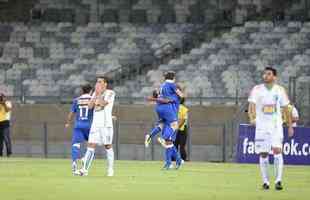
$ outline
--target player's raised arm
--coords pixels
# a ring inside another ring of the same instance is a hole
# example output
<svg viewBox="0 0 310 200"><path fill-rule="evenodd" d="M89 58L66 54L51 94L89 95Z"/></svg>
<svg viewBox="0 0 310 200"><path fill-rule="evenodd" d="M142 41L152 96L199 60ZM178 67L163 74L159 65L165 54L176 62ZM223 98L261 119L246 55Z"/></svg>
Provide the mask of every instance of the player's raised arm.
<svg viewBox="0 0 310 200"><path fill-rule="evenodd" d="M105 95L104 98L99 100L98 103L101 107L104 107L108 105L108 104L113 102L115 98L115 94L114 91L110 90L108 90Z"/></svg>
<svg viewBox="0 0 310 200"><path fill-rule="evenodd" d="M88 108L91 109L93 109L95 106L95 102L97 97L95 95L95 93L94 93L88 104Z"/></svg>
<svg viewBox="0 0 310 200"><path fill-rule="evenodd" d="M103 81L102 82L101 78L97 78L96 84L95 85L95 89L91 99L89 103L88 104L89 109L93 109L96 105L102 94L104 90Z"/></svg>

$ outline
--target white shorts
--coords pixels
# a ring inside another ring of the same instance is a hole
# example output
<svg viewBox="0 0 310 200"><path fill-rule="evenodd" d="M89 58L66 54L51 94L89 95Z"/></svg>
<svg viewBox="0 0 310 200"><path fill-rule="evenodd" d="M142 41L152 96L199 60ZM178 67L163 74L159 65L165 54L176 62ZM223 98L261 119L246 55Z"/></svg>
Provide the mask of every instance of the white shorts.
<svg viewBox="0 0 310 200"><path fill-rule="evenodd" d="M255 135L255 151L258 153L269 153L273 147L278 148L282 148L283 142L283 128L277 128L279 129L269 130L256 130Z"/></svg>
<svg viewBox="0 0 310 200"><path fill-rule="evenodd" d="M112 144L113 140L113 127L92 127L90 131L88 142L90 143L94 143L100 145L108 145Z"/></svg>

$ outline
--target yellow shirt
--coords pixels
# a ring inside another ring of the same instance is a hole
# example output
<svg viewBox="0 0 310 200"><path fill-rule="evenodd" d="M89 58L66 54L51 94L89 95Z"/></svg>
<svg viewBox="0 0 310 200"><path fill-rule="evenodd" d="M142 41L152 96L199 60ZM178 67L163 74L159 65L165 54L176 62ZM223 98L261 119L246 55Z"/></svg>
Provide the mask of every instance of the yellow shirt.
<svg viewBox="0 0 310 200"><path fill-rule="evenodd" d="M283 109L280 111L282 111L282 115L283 123L287 123L287 118L285 114L284 113ZM288 105L288 111L291 116L292 110L292 105Z"/></svg>
<svg viewBox="0 0 310 200"><path fill-rule="evenodd" d="M295 112L294 114L294 109L295 109L290 103L288 106L288 111L289 113L292 117L297 117L298 118L298 114L297 112L297 116L295 116L296 114ZM286 124L287 124L287 118L283 111L283 108L282 110L282 115L283 123ZM295 126L298 124L294 123L293 122L293 126Z"/></svg>
<svg viewBox="0 0 310 200"><path fill-rule="evenodd" d="M8 120L7 119L7 112L5 110L4 106L0 104L0 122Z"/></svg>
<svg viewBox="0 0 310 200"><path fill-rule="evenodd" d="M178 115L179 119L184 119L185 121L185 122L179 129L180 131L184 131L186 124L187 126L188 114L188 108L181 104L179 108L179 111Z"/></svg>

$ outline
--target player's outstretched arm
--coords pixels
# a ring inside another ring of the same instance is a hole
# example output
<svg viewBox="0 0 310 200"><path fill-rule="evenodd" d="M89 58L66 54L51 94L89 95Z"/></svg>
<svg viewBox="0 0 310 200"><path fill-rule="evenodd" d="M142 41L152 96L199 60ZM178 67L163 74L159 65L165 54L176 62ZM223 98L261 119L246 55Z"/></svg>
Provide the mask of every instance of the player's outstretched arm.
<svg viewBox="0 0 310 200"><path fill-rule="evenodd" d="M149 102L150 101L161 103L164 104L173 102L169 99L162 98L158 98L150 96L146 98Z"/></svg>

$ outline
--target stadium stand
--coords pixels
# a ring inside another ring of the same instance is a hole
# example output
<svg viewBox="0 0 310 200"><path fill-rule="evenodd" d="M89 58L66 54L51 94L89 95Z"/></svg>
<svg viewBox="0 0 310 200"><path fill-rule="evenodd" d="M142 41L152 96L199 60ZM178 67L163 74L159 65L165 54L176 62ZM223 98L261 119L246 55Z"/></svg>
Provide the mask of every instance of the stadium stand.
<svg viewBox="0 0 310 200"><path fill-rule="evenodd" d="M136 96L143 96L150 92L152 88L158 86L162 72L169 70L175 70L179 81L184 82L189 96L196 97L200 95L204 97L234 97L237 91L241 97L247 96L250 88L261 80L260 74L266 66L273 66L278 69L280 73L279 82L287 87L289 83L289 76L295 76L300 77L297 81L300 86L299 81L304 80L310 75L307 70L309 67L309 56L305 53L309 51L309 23L291 22L284 24L277 25L269 21L257 22L248 22L243 26L232 28L230 32L224 34L219 38L215 38L211 42L202 44L200 48L195 48L188 54L184 54L178 59L171 60L168 64L160 65L157 70L152 70L147 73L147 85L140 90L142 91L134 94Z"/></svg>
<svg viewBox="0 0 310 200"><path fill-rule="evenodd" d="M132 24L98 23L90 23L86 26L76 26L68 22L66 23L43 23L39 25L34 25L28 26L22 23L17 23L1 24L0 27L8 36L1 44L1 49L3 53L1 57L0 64L5 73L4 83L13 88L17 81L22 81L26 92L30 96L44 96L65 94L72 95L76 86L86 81L92 80L95 74L102 74L119 68L122 66L131 67L135 65L142 65L144 55L162 54L158 50L162 45L167 44L175 48L182 45L182 39L184 35L194 30L195 26L191 24L186 24L179 26L172 24L160 25L138 26ZM18 96L19 88L14 88L13 94ZM61 88L66 88L66 91L62 91ZM71 84L72 90L68 89ZM156 58L152 58L151 63ZM37 87L38 84L43 87Z"/></svg>
<svg viewBox="0 0 310 200"><path fill-rule="evenodd" d="M71 96L76 93L76 86L93 79L94 74L102 74L117 70L131 70L143 66L152 65L151 70L147 69L141 74L117 85L115 89L121 96L138 98L150 93L153 87L157 86L163 71L172 70L177 71L178 79L186 86L189 97L225 97L246 96L250 87L256 83L260 78L259 74L266 65L274 65L280 72L280 81L287 86L291 75L302 76L297 79L298 86L308 79L307 67L309 40L309 23L300 22L307 14L302 1L281 1L281 6L277 5L272 1L252 0L239 0L227 2L195 0L131 0L102 0L98 1L88 0L42 0L16 1L21 4L21 16L16 17L16 10L12 11L13 1L4 1L0 3L0 9L6 11L0 14L1 21L9 21L0 23L0 64L2 72L0 78L2 89L12 96ZM189 53L182 51L179 56L164 57L179 49L185 48L185 39L194 35L197 30L207 30L212 23L226 23L235 25L230 31L209 41L205 37L201 41L193 39ZM269 21L259 20L263 12ZM243 22L254 19L254 21Z"/></svg>

